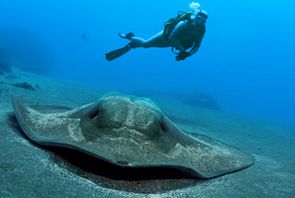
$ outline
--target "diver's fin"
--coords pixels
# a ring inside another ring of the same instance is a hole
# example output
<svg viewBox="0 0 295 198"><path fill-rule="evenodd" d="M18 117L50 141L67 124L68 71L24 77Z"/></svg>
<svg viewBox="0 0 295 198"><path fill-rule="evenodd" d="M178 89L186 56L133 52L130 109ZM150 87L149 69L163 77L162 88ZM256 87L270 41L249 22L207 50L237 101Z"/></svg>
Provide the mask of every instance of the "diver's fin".
<svg viewBox="0 0 295 198"><path fill-rule="evenodd" d="M132 49L132 45L129 44L127 45L122 48L115 50L112 51L106 54L105 55L106 60L111 61L125 54L131 50Z"/></svg>

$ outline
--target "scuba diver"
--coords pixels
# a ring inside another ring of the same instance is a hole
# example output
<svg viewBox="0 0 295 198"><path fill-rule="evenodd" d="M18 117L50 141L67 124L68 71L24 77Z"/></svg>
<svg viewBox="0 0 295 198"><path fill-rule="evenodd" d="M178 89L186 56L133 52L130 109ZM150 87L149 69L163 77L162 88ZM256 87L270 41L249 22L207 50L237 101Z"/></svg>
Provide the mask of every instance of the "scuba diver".
<svg viewBox="0 0 295 198"><path fill-rule="evenodd" d="M139 47L146 48L155 47L162 48L171 47L173 52L176 54L176 60L179 61L184 60L188 57L196 53L200 46L206 30L206 26L205 26L208 16L207 12L203 10L199 10L200 4L194 2L190 4L190 8L192 8L193 12L178 12L177 17L169 19L164 25L164 29L150 38L146 40L142 38L136 36L132 32L125 34L120 33L119 36L130 41L128 44L121 48L110 52L105 55L106 60L111 61L125 54L131 50Z"/></svg>

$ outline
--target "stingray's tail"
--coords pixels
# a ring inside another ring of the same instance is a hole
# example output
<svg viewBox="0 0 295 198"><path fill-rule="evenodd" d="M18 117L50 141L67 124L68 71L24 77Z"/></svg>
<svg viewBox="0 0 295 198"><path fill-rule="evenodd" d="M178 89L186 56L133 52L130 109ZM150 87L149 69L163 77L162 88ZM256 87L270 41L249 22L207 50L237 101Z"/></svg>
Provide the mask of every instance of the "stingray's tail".
<svg viewBox="0 0 295 198"><path fill-rule="evenodd" d="M118 58L123 55L130 51L133 47L134 48L132 44L133 43L130 43L125 46L121 48L117 49L105 54L105 56L106 60L111 61Z"/></svg>

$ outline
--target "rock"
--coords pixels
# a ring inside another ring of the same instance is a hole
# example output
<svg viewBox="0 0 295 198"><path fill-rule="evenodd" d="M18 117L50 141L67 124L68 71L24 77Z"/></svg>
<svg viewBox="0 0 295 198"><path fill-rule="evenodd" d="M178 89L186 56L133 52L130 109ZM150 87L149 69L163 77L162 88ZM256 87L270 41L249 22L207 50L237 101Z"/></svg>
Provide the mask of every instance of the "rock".
<svg viewBox="0 0 295 198"><path fill-rule="evenodd" d="M29 83L25 82L20 82L22 83L15 83L10 85L20 88L21 88L32 91L36 91L36 88Z"/></svg>

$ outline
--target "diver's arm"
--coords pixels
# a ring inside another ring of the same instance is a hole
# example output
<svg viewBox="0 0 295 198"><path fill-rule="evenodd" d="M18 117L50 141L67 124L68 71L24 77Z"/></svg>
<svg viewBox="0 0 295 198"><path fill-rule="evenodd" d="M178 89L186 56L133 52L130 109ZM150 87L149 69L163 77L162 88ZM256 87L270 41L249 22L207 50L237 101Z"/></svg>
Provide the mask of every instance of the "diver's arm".
<svg viewBox="0 0 295 198"><path fill-rule="evenodd" d="M188 52L192 55L196 53L196 51L197 53L201 45L203 38L205 34L206 28L205 30L205 26L200 32L198 32L197 38L196 38L192 48L191 49L190 48Z"/></svg>
<svg viewBox="0 0 295 198"><path fill-rule="evenodd" d="M189 52L191 56L192 55L196 53L199 49L200 45L199 43L195 42L193 46L193 47L188 50L188 54Z"/></svg>

